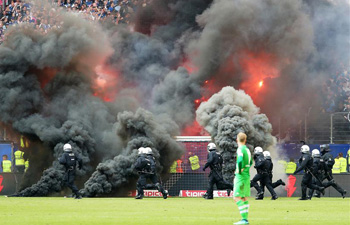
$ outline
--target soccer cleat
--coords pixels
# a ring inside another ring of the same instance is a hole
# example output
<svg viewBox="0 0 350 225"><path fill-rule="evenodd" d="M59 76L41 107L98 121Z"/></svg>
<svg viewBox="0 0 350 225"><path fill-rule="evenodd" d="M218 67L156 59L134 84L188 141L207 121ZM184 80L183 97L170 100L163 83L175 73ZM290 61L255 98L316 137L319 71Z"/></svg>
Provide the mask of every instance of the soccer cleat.
<svg viewBox="0 0 350 225"><path fill-rule="evenodd" d="M213 198L213 196L206 196L205 199L210 200L214 199Z"/></svg>
<svg viewBox="0 0 350 225"><path fill-rule="evenodd" d="M300 200L309 200L306 198L300 197L302 198L297 199Z"/></svg>
<svg viewBox="0 0 350 225"><path fill-rule="evenodd" d="M276 195L274 196L272 196L271 200L277 200L278 198L278 196Z"/></svg>
<svg viewBox="0 0 350 225"><path fill-rule="evenodd" d="M139 195L134 198L136 199L143 199L143 196L141 195Z"/></svg>
<svg viewBox="0 0 350 225"><path fill-rule="evenodd" d="M342 194L342 197L345 198L347 193L347 191L345 189Z"/></svg>
<svg viewBox="0 0 350 225"><path fill-rule="evenodd" d="M235 223L233 224L235 225L248 224L249 224L248 220L242 219L242 220Z"/></svg>
<svg viewBox="0 0 350 225"><path fill-rule="evenodd" d="M231 189L227 189L227 194L229 198L230 195L232 190Z"/></svg>

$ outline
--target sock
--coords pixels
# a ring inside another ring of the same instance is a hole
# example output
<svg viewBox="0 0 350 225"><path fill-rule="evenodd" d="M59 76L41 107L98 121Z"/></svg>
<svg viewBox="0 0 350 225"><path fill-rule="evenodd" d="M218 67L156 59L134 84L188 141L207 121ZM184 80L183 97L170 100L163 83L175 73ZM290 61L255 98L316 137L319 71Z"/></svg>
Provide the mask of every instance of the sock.
<svg viewBox="0 0 350 225"><path fill-rule="evenodd" d="M247 219L248 211L247 207L249 207L249 205L244 203L248 203L248 201L244 202L241 200L235 203L237 204L237 205L241 215L242 219L248 220Z"/></svg>
<svg viewBox="0 0 350 225"><path fill-rule="evenodd" d="M248 220L249 205L248 201L246 201L244 202L245 210L246 211L244 216L245 218L243 219Z"/></svg>

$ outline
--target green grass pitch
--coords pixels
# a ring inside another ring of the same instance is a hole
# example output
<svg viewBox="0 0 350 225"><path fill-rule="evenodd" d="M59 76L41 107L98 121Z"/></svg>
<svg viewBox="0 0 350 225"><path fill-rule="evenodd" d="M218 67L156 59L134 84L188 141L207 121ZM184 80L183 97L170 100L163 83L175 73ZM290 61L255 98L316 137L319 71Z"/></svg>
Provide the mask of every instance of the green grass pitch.
<svg viewBox="0 0 350 225"><path fill-rule="evenodd" d="M0 195L0 225L6 225L10 224L19 225L23 224L30 225L48 225L55 224L59 225L78 224L117 224L146 225L150 224L155 225L220 225L231 224L240 220L240 216L237 207L231 198L217 198L213 200L207 200L200 198L169 198L165 200L161 198L145 198L142 200L136 200L132 198L86 198L79 200L75 200L70 198L56 197L32 198L7 198ZM249 197L250 208L249 215L249 223L255 225L300 225L321 225L325 224L334 225L350 225L350 199L334 198L328 198L314 199L310 201L298 201L297 198L280 198L274 202L267 198L262 201L257 201Z"/></svg>

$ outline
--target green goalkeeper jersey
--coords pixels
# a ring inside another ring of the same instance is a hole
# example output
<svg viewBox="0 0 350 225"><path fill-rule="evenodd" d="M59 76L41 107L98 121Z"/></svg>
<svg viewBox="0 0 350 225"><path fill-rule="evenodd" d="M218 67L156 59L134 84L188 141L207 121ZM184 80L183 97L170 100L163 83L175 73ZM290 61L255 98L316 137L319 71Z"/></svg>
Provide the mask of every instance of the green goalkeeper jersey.
<svg viewBox="0 0 350 225"><path fill-rule="evenodd" d="M245 177L249 177L250 176L249 171L252 164L252 159L250 151L245 145L241 146L237 149L237 155L236 170L235 174L238 175ZM243 172L242 170L243 168Z"/></svg>

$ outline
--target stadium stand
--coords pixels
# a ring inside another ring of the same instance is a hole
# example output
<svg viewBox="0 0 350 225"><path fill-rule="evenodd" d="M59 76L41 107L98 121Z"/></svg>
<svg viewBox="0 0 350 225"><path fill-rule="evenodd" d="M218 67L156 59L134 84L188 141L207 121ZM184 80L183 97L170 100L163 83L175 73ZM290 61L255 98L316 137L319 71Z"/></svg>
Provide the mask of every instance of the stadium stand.
<svg viewBox="0 0 350 225"><path fill-rule="evenodd" d="M77 13L83 18L87 20L98 21L104 21L108 20L112 21L116 24L128 24L134 13L138 7L146 7L152 0L107 0L103 1L83 0L50 0L49 3L67 11ZM6 1L1 4L0 11L0 44L3 42L5 30L14 25L24 23L29 23L42 32L46 33L51 29L58 27L59 23L52 12L56 10L53 7L49 9L48 5L44 5L38 1L35 5L19 0L14 0L12 1Z"/></svg>

